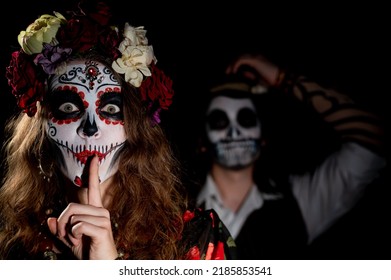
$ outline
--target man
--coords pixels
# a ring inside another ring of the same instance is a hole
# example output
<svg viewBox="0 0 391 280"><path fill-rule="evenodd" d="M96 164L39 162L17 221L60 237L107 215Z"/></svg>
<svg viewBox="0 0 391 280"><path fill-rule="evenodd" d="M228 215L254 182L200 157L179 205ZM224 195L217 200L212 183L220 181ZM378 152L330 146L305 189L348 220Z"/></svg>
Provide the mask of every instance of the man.
<svg viewBox="0 0 391 280"><path fill-rule="evenodd" d="M383 130L380 119L372 113L359 108L349 97L330 89L326 89L305 77L283 72L275 65L261 56L244 55L231 64L227 70L227 80L210 90L210 97L206 111L205 135L207 141L203 148L212 155L212 162L203 186L197 196L197 206L215 209L235 239L240 259L295 259L306 258L305 251L307 246L356 205L366 187L378 176L380 171L386 165L383 154ZM294 173L277 178L277 183L257 164L267 151L263 134L263 120L254 101L257 91L264 88L270 89L268 94L283 94L287 102L298 102L304 108L316 114L328 128L332 128L339 143L334 147L331 143L330 153L312 169L299 173Z"/></svg>

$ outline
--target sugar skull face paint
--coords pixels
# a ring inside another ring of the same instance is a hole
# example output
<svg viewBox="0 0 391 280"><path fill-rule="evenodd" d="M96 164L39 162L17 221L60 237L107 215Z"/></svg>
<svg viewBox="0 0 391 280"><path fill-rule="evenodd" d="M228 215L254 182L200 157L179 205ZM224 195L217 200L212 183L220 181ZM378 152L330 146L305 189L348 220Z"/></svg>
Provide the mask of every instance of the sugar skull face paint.
<svg viewBox="0 0 391 280"><path fill-rule="evenodd" d="M122 97L121 86L115 78L110 69L98 62L84 59L68 62L65 73L53 76L49 83L48 101L49 105L49 117L47 131L50 138L59 151L57 158L62 171L76 186L83 186L89 183L82 180L88 172L88 159L94 155L98 155L100 160L99 175L101 183L112 176L118 169L118 156L126 140L125 130L123 124Z"/></svg>
<svg viewBox="0 0 391 280"><path fill-rule="evenodd" d="M227 168L234 169L239 169L249 165L257 159L260 153L260 147L261 127L260 122L257 116L255 106L249 98L235 98L223 96L218 96L212 100L207 111L207 117L206 130L209 141L213 144L215 160L221 165Z"/></svg>

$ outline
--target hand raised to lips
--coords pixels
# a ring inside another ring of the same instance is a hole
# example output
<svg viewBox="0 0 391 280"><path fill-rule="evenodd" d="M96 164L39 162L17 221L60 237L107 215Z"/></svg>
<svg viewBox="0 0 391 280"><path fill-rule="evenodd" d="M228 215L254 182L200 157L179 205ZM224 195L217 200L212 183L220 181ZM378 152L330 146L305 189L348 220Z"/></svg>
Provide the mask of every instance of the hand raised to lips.
<svg viewBox="0 0 391 280"><path fill-rule="evenodd" d="M91 176L89 177L88 200L88 204L97 207L103 207L101 194L100 192L99 183L100 185L99 176L99 158L96 154L95 156L90 158L90 168L89 168Z"/></svg>
<svg viewBox="0 0 391 280"><path fill-rule="evenodd" d="M102 197L100 189L100 184L98 175L99 169L99 159L97 155L90 159L88 186L87 193L87 200L84 204L71 202L65 209L58 218L52 217L48 219L47 223L52 234L56 235L59 239L71 249L76 258L81 259L114 259L118 256L111 228L110 214L108 210L103 208Z"/></svg>
<svg viewBox="0 0 391 280"><path fill-rule="evenodd" d="M84 162L85 166L83 173L80 179L80 183L77 185L83 187L87 187L91 186L90 177L91 170L91 163L96 157L98 161L98 163L97 161L98 167L101 160L101 159L98 154L92 154L91 156L87 157L86 156L86 161ZM99 186L100 181L98 173L97 174L98 184ZM89 194L90 192L90 188L88 192ZM97 171L98 172L99 171L99 167ZM88 184L86 184L84 183L88 182Z"/></svg>

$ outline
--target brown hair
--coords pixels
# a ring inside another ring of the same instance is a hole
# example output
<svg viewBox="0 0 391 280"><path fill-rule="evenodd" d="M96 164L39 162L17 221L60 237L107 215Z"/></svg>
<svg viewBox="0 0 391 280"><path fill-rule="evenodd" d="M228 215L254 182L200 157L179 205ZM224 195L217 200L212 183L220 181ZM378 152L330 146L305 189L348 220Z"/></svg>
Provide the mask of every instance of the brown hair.
<svg viewBox="0 0 391 280"><path fill-rule="evenodd" d="M119 159L119 170L114 176L113 185L110 189L112 200L109 210L113 220L118 226L114 232L118 248L123 249L131 259L179 259L184 255L183 248L178 247L179 237L183 229L182 213L187 206L180 180L180 166L161 127L152 124L143 107L137 89L122 81L124 119L127 142ZM10 120L6 128L9 137L4 147L5 161L5 174L0 192L0 258L5 259L9 257L7 253L17 245L22 247L27 256L34 256L39 250L37 240L40 230L40 224L45 215L45 210L58 204L59 199L64 199L64 185L61 174L51 153L51 148L46 132L47 112L44 101L33 118L22 113ZM52 174L49 182L44 179ZM39 170L41 164L43 172ZM66 205L62 205L61 212Z"/></svg>

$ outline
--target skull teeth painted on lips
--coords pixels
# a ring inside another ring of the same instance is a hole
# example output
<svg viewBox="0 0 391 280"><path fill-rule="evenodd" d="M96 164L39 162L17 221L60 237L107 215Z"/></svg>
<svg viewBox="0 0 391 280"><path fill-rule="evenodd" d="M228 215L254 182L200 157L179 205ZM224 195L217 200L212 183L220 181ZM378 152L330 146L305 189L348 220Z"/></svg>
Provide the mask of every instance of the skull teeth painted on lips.
<svg viewBox="0 0 391 280"><path fill-rule="evenodd" d="M59 147L64 149L69 153L73 154L74 158L80 163L84 165L86 164L88 159L92 156L97 155L99 158L99 162L102 162L108 154L120 147L125 143L116 143L116 145L112 144L111 145L110 147L107 146L103 148L94 146L92 150L91 144L87 150L85 145L81 146L76 146L76 150L72 144L70 148L67 143L63 144L63 142L57 141L56 143Z"/></svg>
<svg viewBox="0 0 391 280"><path fill-rule="evenodd" d="M217 147L218 145L219 149L228 150L238 149L247 150L252 150L254 149L255 141L254 139L245 139L243 140L224 140L217 143Z"/></svg>

